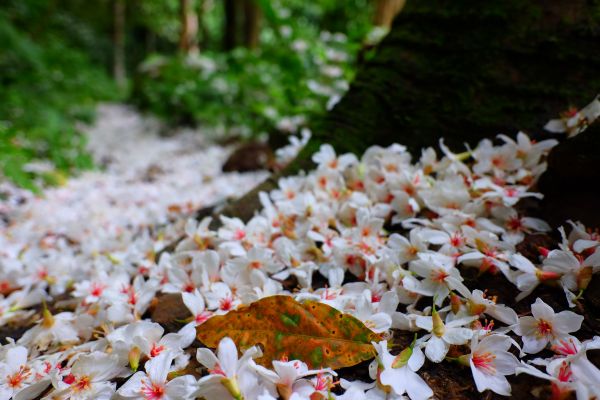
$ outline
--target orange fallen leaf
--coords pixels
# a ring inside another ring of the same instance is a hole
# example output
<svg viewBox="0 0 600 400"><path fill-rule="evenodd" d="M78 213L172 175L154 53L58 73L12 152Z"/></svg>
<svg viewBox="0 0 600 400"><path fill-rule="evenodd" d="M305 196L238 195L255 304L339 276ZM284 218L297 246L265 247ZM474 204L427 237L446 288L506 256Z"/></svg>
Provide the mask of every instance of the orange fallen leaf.
<svg viewBox="0 0 600 400"><path fill-rule="evenodd" d="M255 361L264 366L270 367L272 360L297 359L305 362L311 368L328 368L336 369L351 366L374 357L376 352L370 341L380 341L381 337L366 327L361 321L350 315L342 313L336 309L325 304L314 301L298 302L289 296L278 295L265 298L221 316L213 317L197 327L197 337L205 345L212 348L217 347L220 340L225 337L230 337L241 350L259 344L263 351L263 356Z"/></svg>

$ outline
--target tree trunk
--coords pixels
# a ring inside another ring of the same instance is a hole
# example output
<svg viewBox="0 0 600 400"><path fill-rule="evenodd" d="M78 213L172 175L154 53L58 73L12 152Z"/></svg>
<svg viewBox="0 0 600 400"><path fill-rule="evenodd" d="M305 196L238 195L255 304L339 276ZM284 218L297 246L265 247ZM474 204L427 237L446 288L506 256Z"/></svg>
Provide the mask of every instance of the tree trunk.
<svg viewBox="0 0 600 400"><path fill-rule="evenodd" d="M257 0L244 0L244 44L246 48L253 49L257 48L259 43L261 15L261 10L257 3Z"/></svg>
<svg viewBox="0 0 600 400"><path fill-rule="evenodd" d="M180 34L179 49L183 54L198 53L199 51L197 39L198 33L198 17L193 5L193 0L180 0L181 30Z"/></svg>
<svg viewBox="0 0 600 400"><path fill-rule="evenodd" d="M229 51L233 49L237 46L237 30L238 21L237 0L223 0L224 8L224 24L223 47L225 51Z"/></svg>
<svg viewBox="0 0 600 400"><path fill-rule="evenodd" d="M126 82L125 48L125 0L114 0L113 9L114 26L113 27L113 76L117 84L121 89L125 86Z"/></svg>
<svg viewBox="0 0 600 400"><path fill-rule="evenodd" d="M587 130L575 137L564 141L552 150L548 159L548 169L542 176L539 183L539 188L544 194L540 216L553 226L564 225L567 220L582 221L587 227L600 228L600 212L598 212L598 196L596 186L600 179L600 120L591 125Z"/></svg>
<svg viewBox="0 0 600 400"><path fill-rule="evenodd" d="M206 48L210 40L208 30L205 23L205 15L207 15L209 11L213 6L212 1L208 0L200 0L198 8L198 30L200 35L199 42L201 48Z"/></svg>
<svg viewBox="0 0 600 400"><path fill-rule="evenodd" d="M392 22L396 15L401 11L405 4L407 0L375 0L375 10L373 22L375 26L378 26L387 28L391 28Z"/></svg>

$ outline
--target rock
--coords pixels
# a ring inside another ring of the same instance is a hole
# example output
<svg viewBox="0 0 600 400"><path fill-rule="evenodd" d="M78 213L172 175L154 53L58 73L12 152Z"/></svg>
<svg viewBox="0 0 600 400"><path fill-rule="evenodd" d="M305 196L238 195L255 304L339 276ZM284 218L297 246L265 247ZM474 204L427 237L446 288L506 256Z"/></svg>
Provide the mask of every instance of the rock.
<svg viewBox="0 0 600 400"><path fill-rule="evenodd" d="M169 293L159 295L153 300L150 313L152 321L156 322L163 326L167 332L177 332L184 324L184 320L191 317L191 314L183 302L182 297L180 293Z"/></svg>
<svg viewBox="0 0 600 400"><path fill-rule="evenodd" d="M223 166L222 170L225 172L244 172L269 169L273 162L274 156L272 150L268 144L254 141L243 144L236 149L230 156Z"/></svg>

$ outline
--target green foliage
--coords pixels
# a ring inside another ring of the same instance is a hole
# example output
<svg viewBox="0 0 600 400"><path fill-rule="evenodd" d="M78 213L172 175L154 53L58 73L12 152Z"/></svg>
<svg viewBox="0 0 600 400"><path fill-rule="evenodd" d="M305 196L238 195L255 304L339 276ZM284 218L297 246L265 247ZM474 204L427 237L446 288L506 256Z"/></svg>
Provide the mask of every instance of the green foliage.
<svg viewBox="0 0 600 400"><path fill-rule="evenodd" d="M38 31L33 27L38 27L43 15L32 15L33 11L39 12L42 2L28 2L29 8L23 4L0 11L0 41L3 45L0 51L0 105L0 171L5 177L22 186L34 190L41 184L59 184L64 174L92 166L91 158L86 154L84 137L75 128L77 121L90 122L93 118L94 105L97 100L115 98L116 92L110 80L102 69L94 66L88 56L71 44L71 38L52 19L45 23L53 28L45 27ZM59 21L64 18L56 15ZM29 23L28 28L21 28Z"/></svg>
<svg viewBox="0 0 600 400"><path fill-rule="evenodd" d="M172 123L219 125L244 135L256 135L276 129L289 132L295 131L313 117L324 112L328 101L341 95L347 89L348 83L353 77L356 54L360 47L360 40L370 28L370 14L351 2L342 6L329 1L313 2L288 1L284 3L262 0L260 4L264 15L259 50L250 50L240 47L228 53L203 48L200 56L178 56L152 55L141 65L139 74L134 84L133 100L143 108L159 115ZM351 28L352 39L341 33L333 34L323 30L323 22L326 18L337 21L336 28ZM215 16L204 18L210 26ZM361 23L358 28L352 16ZM367 2L355 1L360 4Z"/></svg>

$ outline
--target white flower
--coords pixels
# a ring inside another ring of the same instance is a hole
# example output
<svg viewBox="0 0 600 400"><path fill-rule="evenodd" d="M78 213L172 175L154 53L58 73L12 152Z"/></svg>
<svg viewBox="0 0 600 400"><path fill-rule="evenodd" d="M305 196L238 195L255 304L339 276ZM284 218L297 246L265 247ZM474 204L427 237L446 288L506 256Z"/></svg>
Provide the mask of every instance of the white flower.
<svg viewBox="0 0 600 400"><path fill-rule="evenodd" d="M376 383L367 383L360 381L349 381L342 378L340 382L341 387L345 389L345 393L336 397L337 400L368 400L367 393L366 395L365 391L373 388Z"/></svg>
<svg viewBox="0 0 600 400"><path fill-rule="evenodd" d="M404 277L403 282L404 288L413 292L433 297L437 306L441 306L445 298L449 295L451 291L456 291L466 297L470 294L469 290L462 282L462 278L459 271L454 265L454 258L437 253L419 253L419 259L411 262L408 267L412 272L425 279L418 281L411 277Z"/></svg>
<svg viewBox="0 0 600 400"><path fill-rule="evenodd" d="M174 358L172 353L166 351L144 363L145 372L137 372L116 392L120 395L128 399L151 400L169 400L188 399L195 388L196 379L190 375L178 376L171 380L167 381L167 377L171 367L171 364Z"/></svg>
<svg viewBox="0 0 600 400"><path fill-rule="evenodd" d="M238 359L237 349L233 341L230 338L226 337L220 341L217 351L217 357L211 350L204 348L197 349L196 359L209 370L209 375L202 377L198 382L198 388L194 396L204 397L211 399L231 399L240 400L243 398L252 398L256 397L263 392L263 386L259 384L258 376L254 367L255 365L252 358L261 356L260 348L252 347L245 351L241 358Z"/></svg>
<svg viewBox="0 0 600 400"><path fill-rule="evenodd" d="M392 326L392 319L391 315L385 312L376 312L376 308L369 297L368 299L365 295L359 295L355 302L355 310L353 315L360 320L370 329L377 333L385 332ZM392 301L392 299L388 299L387 295L385 302ZM396 305L397 303L397 296L396 298Z"/></svg>
<svg viewBox="0 0 600 400"><path fill-rule="evenodd" d="M53 316L48 309L44 307L43 312L43 317L40 323L27 331L18 341L18 343L27 346L34 346L41 350L47 349L50 345L65 344L71 344L79 342L79 337L80 331L76 325L79 318L84 318L89 325L91 317L84 315L77 316L70 312L61 312Z"/></svg>
<svg viewBox="0 0 600 400"><path fill-rule="evenodd" d="M556 273L561 275L560 282L567 295L567 299L572 307L574 306L573 300L577 297L573 292L582 291L586 289L591 279L594 270L593 265L588 262L594 262L594 259L585 259L576 257L571 251L557 250L552 250L544 260L543 265L544 270Z"/></svg>
<svg viewBox="0 0 600 400"><path fill-rule="evenodd" d="M433 308L432 316L416 316L416 325L421 328L426 330L432 333L423 338L427 340L425 350L426 357L433 362L441 362L445 357L451 345L461 345L466 343L472 338L473 334L472 329L462 327L472 322L478 317L458 318L444 324L438 312Z"/></svg>
<svg viewBox="0 0 600 400"><path fill-rule="evenodd" d="M476 386L480 393L487 389L502 395L509 396L511 392L510 385L505 376L514 374L516 369L520 364L517 358L507 351L511 346L511 340L508 336L497 334L491 334L480 339L476 334L471 341L471 354L459 357L459 361L470 366Z"/></svg>
<svg viewBox="0 0 600 400"><path fill-rule="evenodd" d="M390 387L397 396L401 396L406 393L412 400L427 399L433 396L432 390L422 378L416 373L423 365L425 358L419 347L415 347L414 343L396 356L391 355L387 348L387 341L383 341L378 343L373 342L373 345L377 351L378 355L376 360L371 365L371 377L378 380L381 385Z"/></svg>
<svg viewBox="0 0 600 400"><path fill-rule="evenodd" d="M211 312L205 309L205 304L204 299L197 289L192 293L182 293L182 299L185 305L192 314L193 321L197 326L209 319L212 314Z"/></svg>
<svg viewBox="0 0 600 400"><path fill-rule="evenodd" d="M481 290L475 289L467 301L467 306L471 315L475 315L486 314L510 326L515 324L519 321L516 312L511 308L501 304L497 304L493 299L487 298Z"/></svg>
<svg viewBox="0 0 600 400"><path fill-rule="evenodd" d="M73 364L70 370L70 375L69 383L63 380L58 386L56 391L52 393L53 398L90 399L109 400L114 394L116 384L108 381L112 379L126 371L116 355L110 355L100 352L94 352L89 354L80 355Z"/></svg>
<svg viewBox="0 0 600 400"><path fill-rule="evenodd" d="M562 115L560 119L551 119L544 127L544 129L550 132L557 133L566 133L569 138L577 135L587 128L587 126L600 116L600 101L598 97L579 111L573 109L569 110Z"/></svg>
<svg viewBox="0 0 600 400"><path fill-rule="evenodd" d="M509 256L509 261L512 266L516 267L519 271L516 275L514 282L521 293L515 298L518 302L533 292L533 291L540 283L545 282L554 281L560 279L561 275L552 271L547 271L536 267L533 263L523 256L517 253L516 253Z"/></svg>
<svg viewBox="0 0 600 400"><path fill-rule="evenodd" d="M312 385L304 378L308 376L327 373L335 375L335 372L329 369L309 370L305 363L297 360L291 361L273 361L273 365L274 371L269 370L261 366L256 365L255 367L258 373L265 379L270 382L275 386L277 393L285 399L293 399L300 400L300 396L309 388L309 392Z"/></svg>
<svg viewBox="0 0 600 400"><path fill-rule="evenodd" d="M15 394L27 387L31 383L33 376L31 369L27 364L27 349L21 345L9 348L4 355L4 359L0 364L0 398L5 399L9 399Z"/></svg>
<svg viewBox="0 0 600 400"><path fill-rule="evenodd" d="M332 146L328 144L322 145L317 153L313 154L312 159L321 168L326 168L334 170L344 170L348 166L353 163L357 162L356 156L352 154L345 154L338 157L335 152Z"/></svg>
<svg viewBox="0 0 600 400"><path fill-rule="evenodd" d="M513 331L522 337L523 343L523 351L527 353L537 353L544 349L549 342L556 342L570 337L569 333L579 330L584 318L582 316L570 311L564 311L557 313L547 304L538 298L535 303L531 306L532 316L527 316L519 318L519 322Z"/></svg>

